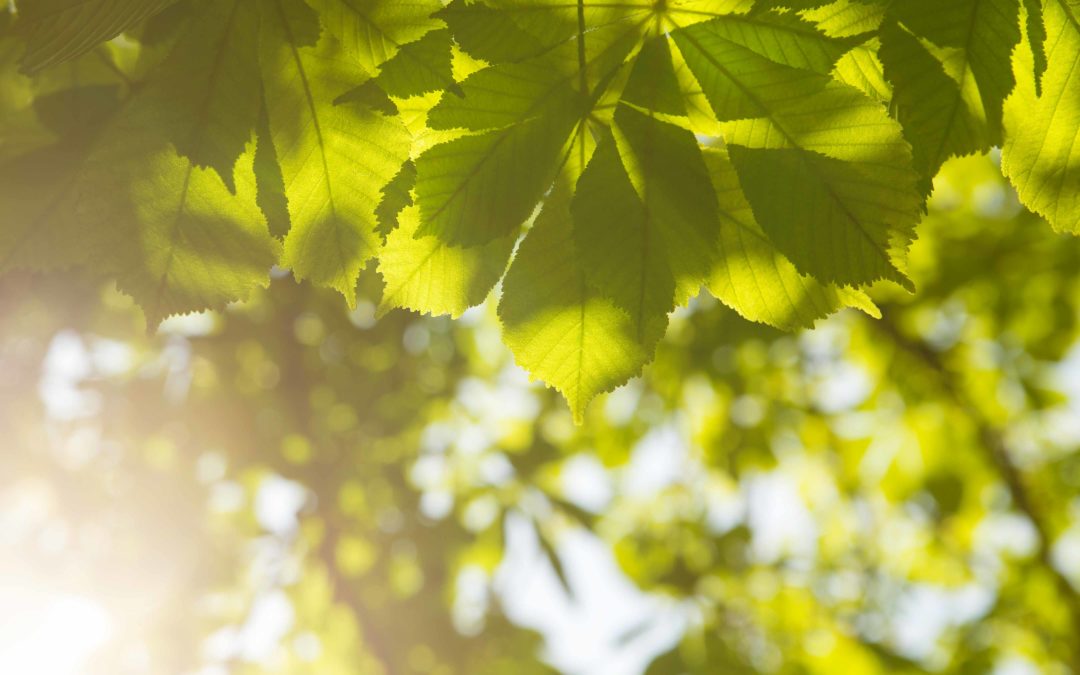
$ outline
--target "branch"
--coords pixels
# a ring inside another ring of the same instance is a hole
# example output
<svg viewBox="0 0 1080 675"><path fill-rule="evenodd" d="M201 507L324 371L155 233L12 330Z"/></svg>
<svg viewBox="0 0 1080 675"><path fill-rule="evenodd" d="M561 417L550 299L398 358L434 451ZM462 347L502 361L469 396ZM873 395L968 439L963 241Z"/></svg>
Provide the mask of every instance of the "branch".
<svg viewBox="0 0 1080 675"><path fill-rule="evenodd" d="M987 417L957 383L955 374L943 361L940 354L923 341L907 337L884 311L883 319L869 321L898 348L916 359L928 370L936 375L944 392L975 426L983 454L1007 488L1015 507L1026 516L1038 534L1036 560L1052 578L1069 613L1074 635L1080 635L1080 593L1063 573L1054 566L1051 557L1051 543L1054 538L1046 515L1032 497L1020 470L1013 460L1004 432ZM1080 640L1071 645L1074 671L1080 672Z"/></svg>
<svg viewBox="0 0 1080 675"><path fill-rule="evenodd" d="M361 631L361 638L370 655L382 666L385 675L395 675L395 664L377 625L368 615L367 610L357 592L357 582L342 575L336 560L337 545L343 529L342 519L332 499L317 499L315 512L323 520L324 530L318 546L312 551L322 563L328 576L333 602L350 610ZM282 376L279 388L290 401L289 408L299 429L314 438L317 432L307 397L312 385L299 354L281 361ZM280 463L275 467L282 475L299 481L320 495L335 494L348 472L344 462L349 453L334 452L304 467L290 466ZM278 308L276 320L278 333L284 345L292 344L293 314Z"/></svg>
<svg viewBox="0 0 1080 675"><path fill-rule="evenodd" d="M337 525L333 523L331 514L323 513L325 529L320 543L316 551L317 556L321 559L328 575L334 602L350 609L361 630L361 637L370 654L383 667L385 675L393 675L395 671L394 662L376 625L367 615L367 611L356 591L356 582L342 575L336 562L336 549L339 538L339 531Z"/></svg>

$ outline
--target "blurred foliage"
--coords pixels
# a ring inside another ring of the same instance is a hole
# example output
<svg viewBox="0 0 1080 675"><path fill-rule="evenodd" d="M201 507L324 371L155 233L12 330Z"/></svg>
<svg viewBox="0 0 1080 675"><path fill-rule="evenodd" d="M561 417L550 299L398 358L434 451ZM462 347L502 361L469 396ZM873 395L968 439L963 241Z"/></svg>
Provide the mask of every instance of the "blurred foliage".
<svg viewBox="0 0 1080 675"><path fill-rule="evenodd" d="M577 672L722 673L1033 672L1080 672L1080 247L1053 234L1019 205L990 158L950 161L938 179L928 218L909 260L917 294L882 286L871 293L884 314L880 321L849 310L795 336L746 322L715 301L699 300L676 313L653 366L590 409L581 427L551 391L527 380L502 345L490 303L453 322L395 312L375 321L378 277L361 276L361 301L351 314L329 293L279 277L269 291L221 313L172 319L148 337L130 300L89 280L10 275L0 282L0 427L5 433L0 479L0 579L25 579L94 599L110 613L112 633L83 669L89 673L484 673ZM645 626L629 626L603 653L632 652L652 624L670 624L672 639L637 651L633 666L571 660L514 599L541 588L557 612L584 601L593 573L574 551L582 537L603 544L635 587L660 602ZM515 546L544 563L527 574L512 574Z"/></svg>

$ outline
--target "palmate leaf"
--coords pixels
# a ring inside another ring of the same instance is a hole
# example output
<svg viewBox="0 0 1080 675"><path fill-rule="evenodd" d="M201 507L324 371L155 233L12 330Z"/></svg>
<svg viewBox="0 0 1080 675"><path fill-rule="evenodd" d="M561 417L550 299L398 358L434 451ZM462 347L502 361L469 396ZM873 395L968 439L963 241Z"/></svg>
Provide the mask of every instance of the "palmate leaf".
<svg viewBox="0 0 1080 675"><path fill-rule="evenodd" d="M624 93L636 105L620 104L614 114L612 131L602 131L599 145L590 156L589 136L580 128L570 151L567 170L519 250L505 282L500 311L505 337L518 363L562 392L579 422L590 399L634 376L651 357L667 326L669 312L698 291L714 261L717 245L713 230L717 222L716 201L696 139L689 131L654 117L656 112L679 114L670 95L675 80L666 39L650 42L637 58ZM569 187L577 173L576 192L571 199ZM555 250L560 250L559 265L553 261Z"/></svg>
<svg viewBox="0 0 1080 675"><path fill-rule="evenodd" d="M587 115L597 96L586 99L577 86L606 80L636 45L644 20L623 19L605 20L602 26L590 32L581 52L573 40L535 59L492 66L473 74L461 84L462 96L447 93L429 115L428 122L434 129L455 127L487 131L434 146L417 158L416 200L421 210L421 235L435 235L452 244L474 245L500 238L522 224L552 184L569 137L578 120Z"/></svg>
<svg viewBox="0 0 1080 675"><path fill-rule="evenodd" d="M270 131L286 189L291 227L285 239L283 261L298 278L339 290L351 305L355 303L355 284L362 265L376 253L379 243L375 210L381 198L381 188L391 180L408 156L410 137L400 119L387 117L358 104L335 105L334 100L369 76L352 57L359 43L347 52L330 33L321 33L317 15L299 0L262 0L263 23L261 61Z"/></svg>
<svg viewBox="0 0 1080 675"><path fill-rule="evenodd" d="M1080 145L1075 141L1080 124L1080 4L1063 0L1049 0L1044 7L1047 38L1047 67L1042 79L1042 94L1038 96L1033 78L1023 77L1005 106L1005 124L1008 131L1002 153L1002 170L1016 189L1023 205L1045 217L1058 231L1080 233ZM1020 72L1033 73L1033 58L1030 48L1021 49L1018 65Z"/></svg>
<svg viewBox="0 0 1080 675"><path fill-rule="evenodd" d="M27 47L21 66L28 72L35 72L77 57L175 3L178 0L30 0L19 3L19 29L26 37Z"/></svg>
<svg viewBox="0 0 1080 675"><path fill-rule="evenodd" d="M1073 0L687 0L606 2L539 0L191 0L145 24L169 0L21 0L17 24L28 47L25 69L42 71L15 84L19 145L5 144L0 172L0 270L81 265L111 276L144 307L152 325L168 314L224 305L267 283L270 266L280 263L300 279L339 290L352 304L359 270L374 257L384 284L380 313L395 307L454 316L483 301L503 278L499 317L517 362L564 394L579 422L589 400L641 371L667 328L669 312L705 288L744 317L791 331L845 306L878 313L862 287L883 278L906 285L905 257L933 178L946 158L1003 143L1003 166L1025 202L1063 230L1080 230L1075 129L1080 123L1077 8ZM122 31L128 36L93 54L86 50ZM81 53L64 68L45 68Z"/></svg>

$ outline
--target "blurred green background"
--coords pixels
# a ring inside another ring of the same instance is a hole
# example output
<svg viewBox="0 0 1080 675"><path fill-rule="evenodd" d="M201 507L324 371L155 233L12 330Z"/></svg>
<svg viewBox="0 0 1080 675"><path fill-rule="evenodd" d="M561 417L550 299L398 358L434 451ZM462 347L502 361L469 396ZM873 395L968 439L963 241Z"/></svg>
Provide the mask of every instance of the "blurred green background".
<svg viewBox="0 0 1080 675"><path fill-rule="evenodd" d="M350 315L339 297L279 278L259 298L222 313L173 318L149 337L129 300L91 280L13 275L0 280L0 651L2 673L321 673L915 673L1080 673L1080 247L1020 208L990 156L953 161L943 172L909 262L918 293L875 288L883 320L844 312L797 336L750 324L708 297L677 313L656 361L640 379L595 402L579 428L558 396L526 378L500 343L492 301L455 322L395 312L375 322L378 279L362 279L365 301Z"/></svg>

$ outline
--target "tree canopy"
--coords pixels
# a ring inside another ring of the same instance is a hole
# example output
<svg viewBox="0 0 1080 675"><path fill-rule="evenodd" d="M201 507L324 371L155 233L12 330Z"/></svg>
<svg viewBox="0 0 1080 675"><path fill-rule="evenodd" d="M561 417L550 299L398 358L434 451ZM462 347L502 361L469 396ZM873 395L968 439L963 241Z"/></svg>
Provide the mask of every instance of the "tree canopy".
<svg viewBox="0 0 1080 675"><path fill-rule="evenodd" d="M16 620L0 626L0 670L28 672L78 656L82 673L603 674L1080 672L1080 241L1080 33L1080 0L13 0L0 6L0 574L0 602ZM63 621L45 643L18 631L49 613L56 592Z"/></svg>
<svg viewBox="0 0 1080 675"><path fill-rule="evenodd" d="M578 419L593 396L624 383L651 361L673 310L704 291L746 317L784 330L805 327L844 306L879 312L864 290L885 281L914 291L906 260L935 177L946 159L1002 147L1001 167L1025 205L1065 233L1080 229L1075 143L1080 26L1071 0L955 0L947 3L879 0L631 0L624 2L377 0L89 0L21 0L4 12L4 146L0 153L1 269L57 270L79 265L114 280L143 310L151 329L168 316L224 306L268 285L272 269L287 269L295 279L338 290L352 307L361 270L374 270L382 280L380 307L456 317L501 285L499 308L504 340L522 367L563 394Z"/></svg>

